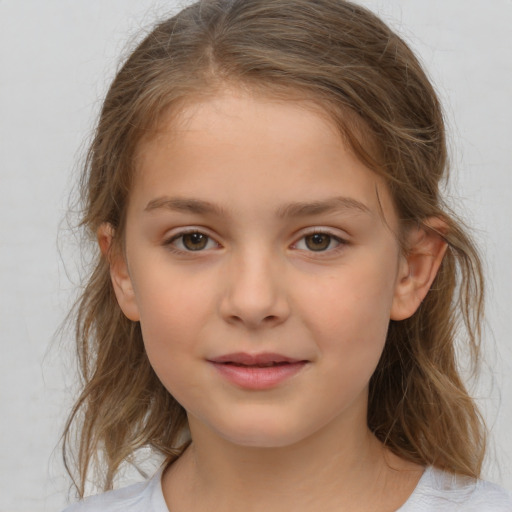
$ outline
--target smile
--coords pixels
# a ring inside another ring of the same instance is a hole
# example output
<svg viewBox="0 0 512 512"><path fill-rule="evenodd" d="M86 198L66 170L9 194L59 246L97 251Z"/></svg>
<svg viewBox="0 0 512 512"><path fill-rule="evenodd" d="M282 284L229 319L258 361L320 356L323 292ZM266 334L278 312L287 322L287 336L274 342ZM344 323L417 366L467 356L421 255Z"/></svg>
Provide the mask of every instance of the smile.
<svg viewBox="0 0 512 512"><path fill-rule="evenodd" d="M237 353L235 354L229 354L208 360L225 379L241 388L253 390L263 390L275 387L284 381L296 374L305 367L308 361L290 358L277 354L266 353L253 355L244 353Z"/></svg>

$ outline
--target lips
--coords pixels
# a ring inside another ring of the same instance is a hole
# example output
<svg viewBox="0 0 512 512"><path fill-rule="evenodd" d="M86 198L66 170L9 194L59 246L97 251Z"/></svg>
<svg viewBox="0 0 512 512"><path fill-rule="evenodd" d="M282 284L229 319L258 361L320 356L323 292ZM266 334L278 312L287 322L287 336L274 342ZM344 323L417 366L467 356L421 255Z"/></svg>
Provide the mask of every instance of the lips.
<svg viewBox="0 0 512 512"><path fill-rule="evenodd" d="M264 367L281 364L291 364L300 362L300 360L287 357L279 354L273 353L248 354L246 353L233 353L210 359L210 361L215 363L230 364L244 366L253 366Z"/></svg>
<svg viewBox="0 0 512 512"><path fill-rule="evenodd" d="M260 390L272 388L277 386L296 374L305 367L308 361L291 358L280 354L272 353L249 354L245 353L232 353L213 358L208 360L225 379L239 387L247 389Z"/></svg>

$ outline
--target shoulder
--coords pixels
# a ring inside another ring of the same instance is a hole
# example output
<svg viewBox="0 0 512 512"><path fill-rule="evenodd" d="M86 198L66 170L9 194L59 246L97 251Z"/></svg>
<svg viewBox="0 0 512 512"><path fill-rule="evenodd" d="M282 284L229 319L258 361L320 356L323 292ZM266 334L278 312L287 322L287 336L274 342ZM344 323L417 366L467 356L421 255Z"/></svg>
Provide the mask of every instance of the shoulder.
<svg viewBox="0 0 512 512"><path fill-rule="evenodd" d="M459 475L455 475L433 468L427 468L416 489L404 506L398 512L512 512L512 497L507 491L496 485L486 481L474 479Z"/></svg>
<svg viewBox="0 0 512 512"><path fill-rule="evenodd" d="M117 490L110 491L97 495L86 498L66 508L63 512L168 512L161 488L161 471L159 471L149 480L131 485Z"/></svg>
<svg viewBox="0 0 512 512"><path fill-rule="evenodd" d="M484 481L479 481L476 486L474 499L479 507L478 510L483 511L495 511L512 512L512 495L504 489L492 483ZM486 505L487 502L490 505Z"/></svg>

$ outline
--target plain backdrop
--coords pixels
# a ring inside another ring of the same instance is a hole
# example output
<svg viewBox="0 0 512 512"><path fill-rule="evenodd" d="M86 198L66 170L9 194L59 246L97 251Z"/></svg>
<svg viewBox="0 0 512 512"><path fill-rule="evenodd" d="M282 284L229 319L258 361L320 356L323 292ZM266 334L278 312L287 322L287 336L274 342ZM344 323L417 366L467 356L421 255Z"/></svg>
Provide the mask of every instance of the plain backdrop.
<svg viewBox="0 0 512 512"><path fill-rule="evenodd" d="M161 14L177 10L172 0L0 0L0 342L0 512L59 510L65 505L69 488L58 448L59 436L71 402L74 385L72 341L70 335L58 336L57 331L74 297L81 259L75 241L64 223L69 194L105 90L114 73L121 53ZM480 386L473 389L482 406L493 437L484 475L512 491L512 394L510 324L512 309L512 193L511 151L512 141L512 0L361 0L400 32L421 57L445 105L448 120L453 177L449 192L457 209L475 227L478 241L484 252L489 279L488 310L488 330L485 337L486 368Z"/></svg>

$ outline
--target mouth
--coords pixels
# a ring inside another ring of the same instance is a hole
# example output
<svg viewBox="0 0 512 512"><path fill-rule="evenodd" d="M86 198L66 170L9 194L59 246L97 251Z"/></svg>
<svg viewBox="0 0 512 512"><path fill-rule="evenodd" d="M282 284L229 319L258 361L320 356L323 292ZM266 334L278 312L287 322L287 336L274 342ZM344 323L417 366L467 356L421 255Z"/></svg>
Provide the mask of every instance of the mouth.
<svg viewBox="0 0 512 512"><path fill-rule="evenodd" d="M267 363L251 364L247 364L232 362L226 362L225 363L221 363L219 364L223 364L242 367L253 368L263 368L279 366L293 364L295 363L285 362L271 362Z"/></svg>
<svg viewBox="0 0 512 512"><path fill-rule="evenodd" d="M249 354L247 353L231 353L233 354L228 354L215 358L209 359L210 362L220 364L227 364L236 366L255 367L268 367L306 362L307 361L291 358L280 354L272 353Z"/></svg>
<svg viewBox="0 0 512 512"><path fill-rule="evenodd" d="M278 354L268 353L255 354L255 355L244 353L233 353L214 358L208 360L225 379L239 387L246 389L259 390L269 389L275 387L300 372L310 361L292 358Z"/></svg>

